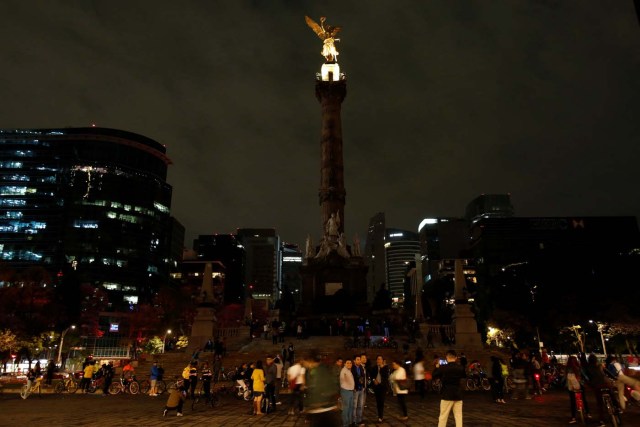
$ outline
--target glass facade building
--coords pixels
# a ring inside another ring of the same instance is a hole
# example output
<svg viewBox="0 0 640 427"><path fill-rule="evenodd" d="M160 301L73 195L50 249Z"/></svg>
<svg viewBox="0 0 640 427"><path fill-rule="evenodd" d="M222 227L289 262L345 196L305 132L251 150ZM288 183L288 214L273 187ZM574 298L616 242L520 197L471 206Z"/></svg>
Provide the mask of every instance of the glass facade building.
<svg viewBox="0 0 640 427"><path fill-rule="evenodd" d="M120 130L92 127L82 128L0 130L0 267L17 270L39 264L60 277L70 272L83 282L101 285L110 292L110 301L134 305L141 298L150 298L156 285L166 280L171 248L171 219L170 214L172 187L166 183L167 169L170 162L164 146L144 136Z"/></svg>

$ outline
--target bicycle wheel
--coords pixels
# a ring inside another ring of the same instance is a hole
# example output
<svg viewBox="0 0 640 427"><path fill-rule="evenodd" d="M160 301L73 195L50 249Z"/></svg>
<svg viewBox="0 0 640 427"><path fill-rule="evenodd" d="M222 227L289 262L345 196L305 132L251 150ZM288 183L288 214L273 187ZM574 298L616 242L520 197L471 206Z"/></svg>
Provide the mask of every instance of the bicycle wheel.
<svg viewBox="0 0 640 427"><path fill-rule="evenodd" d="M473 378L468 378L466 382L466 384L467 390L471 391L475 391L476 389L476 384Z"/></svg>
<svg viewBox="0 0 640 427"><path fill-rule="evenodd" d="M59 394L65 391L66 389L65 385L63 381L58 381L54 387L54 392L58 394Z"/></svg>
<svg viewBox="0 0 640 427"><path fill-rule="evenodd" d="M210 399L209 403L211 407L215 407L220 405L220 401L216 393L212 393L210 397Z"/></svg>
<svg viewBox="0 0 640 427"><path fill-rule="evenodd" d="M488 391L491 389L491 385L488 379L486 378L482 378L481 383L481 387L482 385L483 390Z"/></svg>
<svg viewBox="0 0 640 427"><path fill-rule="evenodd" d="M142 394L146 394L149 393L151 386L151 384L149 380L145 380L140 383L140 391Z"/></svg>
<svg viewBox="0 0 640 427"><path fill-rule="evenodd" d="M87 392L90 393L95 393L97 388L96 385L96 383L92 381L88 386L87 388Z"/></svg>
<svg viewBox="0 0 640 427"><path fill-rule="evenodd" d="M132 381L129 385L129 390L130 394L135 395L139 393L140 389L140 384L136 381Z"/></svg>
<svg viewBox="0 0 640 427"><path fill-rule="evenodd" d="M109 394L113 394L113 395L121 393L123 389L122 390L122 385L118 382L114 382L110 385L109 390Z"/></svg>
<svg viewBox="0 0 640 427"><path fill-rule="evenodd" d="M65 381L65 386L66 390L70 393L74 393L76 392L78 388L78 384L75 380L71 379L69 379L66 383Z"/></svg>
<svg viewBox="0 0 640 427"><path fill-rule="evenodd" d="M157 394L161 395L162 394L166 391L167 387L166 383L162 380L158 380L156 384L156 390Z"/></svg>
<svg viewBox="0 0 640 427"><path fill-rule="evenodd" d="M253 390L249 390L249 389L244 391L243 396L242 396L245 401L249 401L253 399Z"/></svg>
<svg viewBox="0 0 640 427"><path fill-rule="evenodd" d="M27 398L29 395L30 394L29 385L25 384L26 385L23 385L20 391L20 397L23 399L27 399Z"/></svg>
<svg viewBox="0 0 640 427"><path fill-rule="evenodd" d="M199 404L201 399L201 397L196 395L191 401L191 409L194 411Z"/></svg>

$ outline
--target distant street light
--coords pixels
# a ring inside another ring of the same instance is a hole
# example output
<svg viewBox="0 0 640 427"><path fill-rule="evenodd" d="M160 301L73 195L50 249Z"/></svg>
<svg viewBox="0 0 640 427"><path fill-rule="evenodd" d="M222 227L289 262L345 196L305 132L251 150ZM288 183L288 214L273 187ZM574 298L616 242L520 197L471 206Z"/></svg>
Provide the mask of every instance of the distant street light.
<svg viewBox="0 0 640 427"><path fill-rule="evenodd" d="M165 353L166 343L166 339L168 334L169 336L172 332L171 329L168 329L165 334L163 341L163 344L162 353Z"/></svg>
<svg viewBox="0 0 640 427"><path fill-rule="evenodd" d="M71 325L71 326L67 328L62 332L59 347L57 360L57 364L61 367L63 366L61 364L62 360L62 352L64 340L66 334L69 330L74 329L77 327L75 325Z"/></svg>
<svg viewBox="0 0 640 427"><path fill-rule="evenodd" d="M593 324L595 323L600 334L602 345L604 355L607 356L607 352L606 348L605 341L603 334L603 331L606 326L606 324L599 322L594 322L593 320L589 320L589 323Z"/></svg>

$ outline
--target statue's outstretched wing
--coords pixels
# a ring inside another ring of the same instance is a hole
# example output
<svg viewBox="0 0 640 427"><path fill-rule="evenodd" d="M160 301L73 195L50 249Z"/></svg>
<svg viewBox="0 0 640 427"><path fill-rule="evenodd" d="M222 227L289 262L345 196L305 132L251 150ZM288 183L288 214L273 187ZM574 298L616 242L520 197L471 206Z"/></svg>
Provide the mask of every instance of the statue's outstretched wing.
<svg viewBox="0 0 640 427"><path fill-rule="evenodd" d="M305 15L305 20L308 26L323 40L326 38L326 34L322 27L312 19L309 17Z"/></svg>
<svg viewBox="0 0 640 427"><path fill-rule="evenodd" d="M341 31L342 27L340 26L325 26L325 29L328 34L329 37L333 38Z"/></svg>

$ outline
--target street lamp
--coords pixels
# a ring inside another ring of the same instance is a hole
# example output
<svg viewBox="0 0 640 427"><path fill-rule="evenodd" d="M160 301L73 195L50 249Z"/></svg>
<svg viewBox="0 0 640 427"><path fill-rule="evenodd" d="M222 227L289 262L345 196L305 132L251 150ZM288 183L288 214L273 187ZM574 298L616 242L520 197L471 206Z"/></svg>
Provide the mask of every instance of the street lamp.
<svg viewBox="0 0 640 427"><path fill-rule="evenodd" d="M61 363L62 359L62 351L63 347L64 339L65 336L68 331L76 328L76 326L75 325L71 325L71 326L67 328L62 332L59 347L58 355L57 360L57 364L61 367L62 367Z"/></svg>
<svg viewBox="0 0 640 427"><path fill-rule="evenodd" d="M600 334L602 345L604 355L607 356L607 352L606 348L605 341L603 334L603 330L606 325L600 322L594 322L593 320L589 320L589 323L593 324L595 323L597 327L597 329Z"/></svg>
<svg viewBox="0 0 640 427"><path fill-rule="evenodd" d="M163 346L162 353L165 353L166 344L166 340L167 336L168 335L172 333L171 329L168 329L165 334L163 341Z"/></svg>

